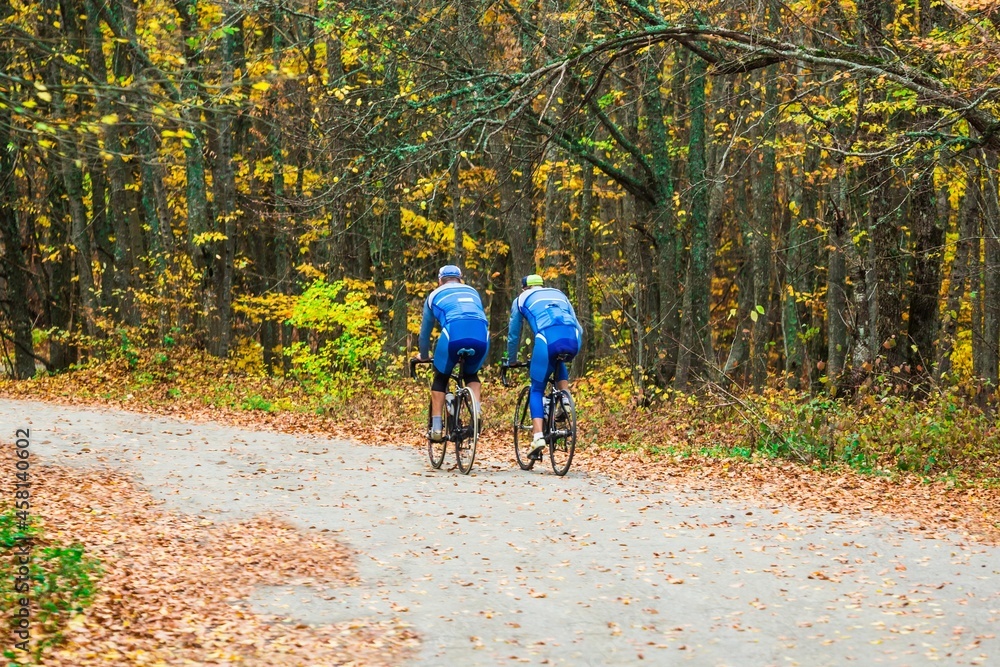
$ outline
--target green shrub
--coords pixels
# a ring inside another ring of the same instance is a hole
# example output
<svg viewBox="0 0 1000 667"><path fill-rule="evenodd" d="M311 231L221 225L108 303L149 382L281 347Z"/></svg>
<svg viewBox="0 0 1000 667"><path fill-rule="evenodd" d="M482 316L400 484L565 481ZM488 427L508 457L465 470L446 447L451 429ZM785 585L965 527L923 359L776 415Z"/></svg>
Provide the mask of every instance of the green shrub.
<svg viewBox="0 0 1000 667"><path fill-rule="evenodd" d="M82 545L65 546L45 544L43 533L34 524L22 531L13 508L0 513L0 602L0 609L15 610L24 594L15 590L13 549L21 540L30 539L35 542L29 567L31 586L29 597L32 603L32 657L37 662L45 648L61 643L62 634L68 622L92 603L96 590L95 585L101 574L99 562L86 554ZM8 644L2 654L10 661L21 659L26 655Z"/></svg>
<svg viewBox="0 0 1000 667"><path fill-rule="evenodd" d="M951 391L946 390L922 400L887 393L883 395L869 394L855 401L837 400L827 397L802 398L800 394L789 392L771 392L749 399L759 417L757 445L764 454L807 462L843 463L863 472L894 470L928 475L980 466L987 467L1000 456L1000 435L995 421Z"/></svg>
<svg viewBox="0 0 1000 667"><path fill-rule="evenodd" d="M258 395L254 395L246 398L241 402L241 408L244 410L251 411L255 410L267 412L273 411L273 406L271 402Z"/></svg>
<svg viewBox="0 0 1000 667"><path fill-rule="evenodd" d="M311 333L310 341L293 343L283 351L291 359L294 374L307 385L325 393L345 393L349 396L350 388L357 385L357 377L373 369L382 356L382 335L377 309L368 303L368 297L364 292L348 290L342 281L330 283L318 279L297 299L287 323Z"/></svg>
<svg viewBox="0 0 1000 667"><path fill-rule="evenodd" d="M119 346L111 348L111 358L123 358L131 369L135 369L139 363L140 358L134 344L124 329L119 329L117 332L120 338Z"/></svg>

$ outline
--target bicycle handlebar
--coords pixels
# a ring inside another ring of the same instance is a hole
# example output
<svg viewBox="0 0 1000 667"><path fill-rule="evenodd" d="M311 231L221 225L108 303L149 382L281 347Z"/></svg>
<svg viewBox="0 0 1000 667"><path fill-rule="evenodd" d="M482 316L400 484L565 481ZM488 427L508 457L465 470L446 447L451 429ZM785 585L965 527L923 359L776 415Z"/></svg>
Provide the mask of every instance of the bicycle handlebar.
<svg viewBox="0 0 1000 667"><path fill-rule="evenodd" d="M434 363L432 359L422 360L418 358L414 357L409 360L410 377L415 379L416 367L417 365L428 364Z"/></svg>
<svg viewBox="0 0 1000 667"><path fill-rule="evenodd" d="M506 364L502 364L500 377L501 383L504 387L510 387L511 385L507 378L507 370L512 369L526 368L530 365L526 362L516 362L518 363Z"/></svg>

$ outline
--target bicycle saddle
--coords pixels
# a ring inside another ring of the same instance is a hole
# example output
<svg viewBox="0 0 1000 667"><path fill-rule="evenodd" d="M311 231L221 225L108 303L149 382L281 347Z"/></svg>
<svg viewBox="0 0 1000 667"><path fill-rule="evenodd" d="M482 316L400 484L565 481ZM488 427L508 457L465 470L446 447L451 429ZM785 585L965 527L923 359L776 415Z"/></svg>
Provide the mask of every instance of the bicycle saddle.
<svg viewBox="0 0 1000 667"><path fill-rule="evenodd" d="M470 348L462 348L457 353L459 357L466 356L472 356L475 354L475 350Z"/></svg>

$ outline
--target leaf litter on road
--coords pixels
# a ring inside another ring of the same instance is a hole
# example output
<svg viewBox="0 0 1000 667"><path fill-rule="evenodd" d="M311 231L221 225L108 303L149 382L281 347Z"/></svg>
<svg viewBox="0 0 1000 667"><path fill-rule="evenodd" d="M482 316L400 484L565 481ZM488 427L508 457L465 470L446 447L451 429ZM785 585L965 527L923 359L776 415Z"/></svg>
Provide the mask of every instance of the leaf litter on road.
<svg viewBox="0 0 1000 667"><path fill-rule="evenodd" d="M189 516L161 510L158 502L120 473L106 470L83 471L47 466L34 469L33 505L48 535L68 543L83 543L88 554L99 559L104 570L93 605L66 624L63 644L47 651L42 661L47 666L81 667L115 664L148 665L205 665L237 663L262 666L362 665L386 666L398 664L413 653L418 643L416 634L398 618L376 620L367 618L327 625L312 626L254 613L242 601L258 586L299 583L326 590L335 596L337 588L357 584L353 552L321 533L302 531L274 517L263 516L232 523L216 523L200 516Z"/></svg>
<svg viewBox="0 0 1000 667"><path fill-rule="evenodd" d="M915 522L911 530L927 538L952 534L972 542L1000 545L1000 487L984 485L961 488L939 480L930 482L912 474L891 478L862 474L844 466L820 469L780 459L751 459L716 458L697 454L653 456L646 452L587 447L580 445L569 474L603 474L630 488L651 492L656 488L670 488L693 492L709 492L720 500L758 502L808 511L831 512L851 517L881 515ZM0 394L21 398L38 398L71 405L98 405L201 422L213 421L242 428L350 439L369 445L427 447L424 435L411 419L401 418L400 410L421 411L425 396L419 391L381 406L339 415L336 421L313 412L280 411L276 412L251 411L179 401L165 402L102 399L92 395L83 398L70 391L7 383ZM514 466L512 444L505 419L499 416L488 420L479 444L473 475ZM499 406L486 396L483 410L488 415ZM552 474L548 468L536 466L530 474ZM584 418L579 426L584 433L588 427ZM453 455L448 468L455 471Z"/></svg>

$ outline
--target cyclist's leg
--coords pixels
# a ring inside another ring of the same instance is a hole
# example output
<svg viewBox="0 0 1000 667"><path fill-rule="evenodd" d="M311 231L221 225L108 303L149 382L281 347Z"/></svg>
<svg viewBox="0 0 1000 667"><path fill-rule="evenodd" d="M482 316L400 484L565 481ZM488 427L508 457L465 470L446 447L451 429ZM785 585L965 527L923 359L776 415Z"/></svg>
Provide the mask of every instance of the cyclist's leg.
<svg viewBox="0 0 1000 667"><path fill-rule="evenodd" d="M544 392L547 379L553 370L546 336L542 332L535 335L531 361L529 367L530 385L529 404L533 425L533 432L537 435L543 433L544 429L543 423L544 413Z"/></svg>
<svg viewBox="0 0 1000 667"><path fill-rule="evenodd" d="M568 375L568 370L564 362L561 361L556 363L556 366L554 375L556 388L560 390L565 390L569 388Z"/></svg>
<svg viewBox="0 0 1000 667"><path fill-rule="evenodd" d="M563 390L568 389L568 369L566 363L562 361L555 361L554 357L561 355L569 355L570 361L579 351L579 333L575 327L557 326L545 331L549 338L549 354L553 364L555 385L557 389Z"/></svg>
<svg viewBox="0 0 1000 667"><path fill-rule="evenodd" d="M481 384L478 373L482 366L489 349L489 343L488 328L486 323L478 320L470 320L466 322L459 321L454 324L452 330L453 349L474 349L474 354L466 358L464 365L464 374L463 379L475 397L477 405L481 402Z"/></svg>
<svg viewBox="0 0 1000 667"><path fill-rule="evenodd" d="M433 363L435 373L431 388L432 431L442 430L442 421L445 399L445 394L452 369L457 361L450 353L450 333L445 325L441 330L435 349Z"/></svg>

